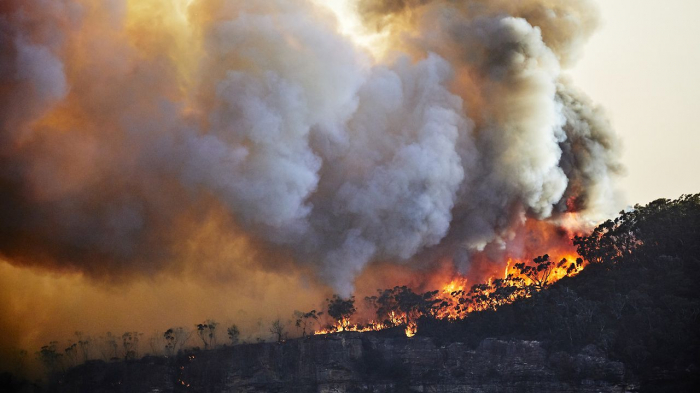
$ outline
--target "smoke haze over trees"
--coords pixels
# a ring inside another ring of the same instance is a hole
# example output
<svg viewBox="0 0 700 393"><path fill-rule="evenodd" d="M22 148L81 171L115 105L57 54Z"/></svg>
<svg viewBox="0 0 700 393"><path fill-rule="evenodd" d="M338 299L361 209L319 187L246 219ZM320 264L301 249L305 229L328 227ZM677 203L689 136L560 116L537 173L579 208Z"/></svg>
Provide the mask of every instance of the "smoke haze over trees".
<svg viewBox="0 0 700 393"><path fill-rule="evenodd" d="M340 17L313 0L159 0L98 2L86 0L9 0L0 5L0 239L3 330L10 332L0 343L2 350L38 339L54 321L90 320L91 330L107 331L107 322L118 320L119 329L155 329L155 318L174 326L215 316L225 326L231 325L213 311L223 309L247 332L277 312L317 308L315 301L336 292L346 299L355 289L398 286L405 277L418 284L431 274L414 273L445 269L482 280L510 255L526 256L530 252L523 234L532 229L580 231L619 210L621 201L613 183L620 174L619 144L603 112L570 83L566 75L598 22L594 4L587 0L357 1L355 9L362 31L348 34ZM382 37L373 47L363 46L364 35ZM66 324L58 329L71 334L77 327Z"/></svg>

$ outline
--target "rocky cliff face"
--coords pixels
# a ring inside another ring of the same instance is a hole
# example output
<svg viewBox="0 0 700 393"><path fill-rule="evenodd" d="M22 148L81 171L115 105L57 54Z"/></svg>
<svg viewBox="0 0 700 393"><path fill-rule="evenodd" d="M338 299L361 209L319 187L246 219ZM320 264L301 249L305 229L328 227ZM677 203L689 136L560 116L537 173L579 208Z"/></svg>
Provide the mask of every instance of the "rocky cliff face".
<svg viewBox="0 0 700 393"><path fill-rule="evenodd" d="M58 392L154 392L177 391L212 392L377 392L484 392L626 392L624 365L607 359L591 347L574 356L564 353L547 354L539 342L485 340L474 350L461 343L439 345L429 337L387 337L364 333L345 333L335 335L292 340L282 344L267 343L243 345L211 351L202 351L179 356L173 359L150 357L138 361L113 363L93 362L71 370L56 386Z"/></svg>

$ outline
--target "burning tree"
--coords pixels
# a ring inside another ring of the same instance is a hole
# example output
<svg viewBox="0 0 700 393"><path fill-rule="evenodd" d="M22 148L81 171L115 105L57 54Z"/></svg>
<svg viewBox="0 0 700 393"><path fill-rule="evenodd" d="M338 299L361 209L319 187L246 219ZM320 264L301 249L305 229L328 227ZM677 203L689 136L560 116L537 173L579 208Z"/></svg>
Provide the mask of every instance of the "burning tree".
<svg viewBox="0 0 700 393"><path fill-rule="evenodd" d="M336 294L330 299L325 299L328 303L328 309L326 313L338 323L339 331L342 331L350 326L350 317L356 312L355 303L355 297L353 296L348 299L344 299Z"/></svg>
<svg viewBox="0 0 700 393"><path fill-rule="evenodd" d="M423 293L417 293L407 286L397 286L391 289L377 290L377 295L364 298L368 305L374 308L377 319L368 321L366 325L351 324L350 318L355 312L354 297L346 300L336 295L332 299L328 299L328 314L336 321L335 325L314 333L321 334L345 331L355 331L359 332L379 330L397 326L406 326L406 333L409 337L417 333L417 322L422 318L457 320L466 318L469 313L496 309L503 305L512 303L519 299L529 297L532 293L542 290L563 277L575 275L584 268L584 259L578 258L572 264L565 256L557 263L553 262L547 253L533 259L532 263L516 262L511 269L509 261L503 278L490 279L486 282L473 285L465 291L466 279L455 279L441 291L436 290ZM302 322L303 313L298 313L298 327Z"/></svg>
<svg viewBox="0 0 700 393"><path fill-rule="evenodd" d="M553 263L549 259L549 254L544 254L546 255L536 257L533 261L536 265L526 265L524 262L515 264L514 266L521 276L527 278L536 291L540 291L548 285L550 277L555 267Z"/></svg>
<svg viewBox="0 0 700 393"><path fill-rule="evenodd" d="M444 291L436 295L437 302L431 311L431 315L438 319L448 319L452 320L463 319L470 313L475 311L494 310L502 305L510 303L518 299L528 295L528 289L523 279L512 274L508 274L505 278L492 280L491 279L486 283L475 284L467 291L461 288L450 291Z"/></svg>
<svg viewBox="0 0 700 393"><path fill-rule="evenodd" d="M392 289L378 290L378 295L366 298L367 302L376 308L376 313L379 323L389 327L394 326L405 325L410 322L414 322L423 315L430 315L433 308L439 301L434 298L438 291L427 292L424 294L418 294L406 286L397 286Z"/></svg>
<svg viewBox="0 0 700 393"><path fill-rule="evenodd" d="M506 278L493 280L492 289L490 295L493 299L493 309L505 304L508 304L513 302L528 295L528 289L523 278L514 276L513 274L509 274Z"/></svg>

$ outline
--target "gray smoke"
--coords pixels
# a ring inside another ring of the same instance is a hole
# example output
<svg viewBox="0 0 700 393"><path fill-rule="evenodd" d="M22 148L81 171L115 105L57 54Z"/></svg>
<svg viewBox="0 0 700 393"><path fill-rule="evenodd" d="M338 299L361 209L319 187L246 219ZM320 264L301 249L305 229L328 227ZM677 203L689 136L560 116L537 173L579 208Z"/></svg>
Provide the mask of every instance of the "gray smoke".
<svg viewBox="0 0 700 393"><path fill-rule="evenodd" d="M374 59L339 33L334 18L309 1L194 1L173 18L173 3L165 2L147 14L131 14L123 1L114 0L103 6L81 1L12 1L0 7L0 134L0 251L12 263L81 270L96 277L122 277L178 267L180 245L206 224L211 211L223 211L231 221L230 231L250 237L281 256L292 255L299 265L309 265L341 294L350 294L355 276L374 260L424 264L447 257L466 270L469 256L491 244L502 244L525 217L549 221L568 211L597 220L617 208L614 181L619 172L618 143L601 111L567 83L561 71L572 64L595 25L596 16L588 1L360 1L358 5L368 29L386 30L396 50L384 60Z"/></svg>

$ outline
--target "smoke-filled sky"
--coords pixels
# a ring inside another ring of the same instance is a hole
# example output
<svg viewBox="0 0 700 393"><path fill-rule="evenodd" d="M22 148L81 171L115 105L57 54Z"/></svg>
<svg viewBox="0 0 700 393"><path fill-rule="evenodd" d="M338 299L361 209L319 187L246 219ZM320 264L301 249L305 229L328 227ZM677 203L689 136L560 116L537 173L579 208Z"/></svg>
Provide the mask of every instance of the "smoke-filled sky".
<svg viewBox="0 0 700 393"><path fill-rule="evenodd" d="M290 317L292 310L316 308L333 291L345 295L401 284L429 287L439 278L459 273L476 280L502 268L506 257L525 258L616 212L626 204L617 182L627 170L621 160L621 144L606 115L568 76L588 50L586 44L602 23L597 5L590 0L412 0L369 0L325 2L309 0L8 0L0 6L0 308L3 352L22 347L30 349L80 330L94 334L138 330L146 333L213 319L241 324L244 336L265 335L267 320Z"/></svg>
<svg viewBox="0 0 700 393"><path fill-rule="evenodd" d="M685 193L694 193L700 191L700 156L698 152L700 137L697 115L700 104L700 48L695 42L700 32L695 16L700 14L700 2L693 0L670 0L662 3L652 0L597 0L601 16L602 24L585 47L585 54L572 70L573 79L598 103L603 105L617 133L623 141L622 161L627 168L627 174L618 183L629 203L645 203L658 198L675 198Z"/></svg>

